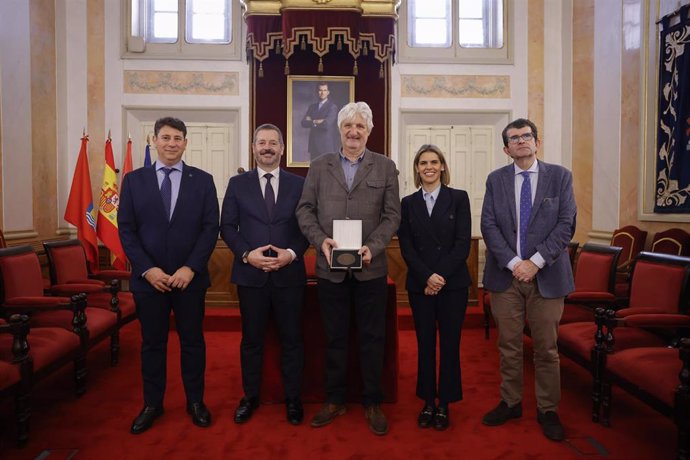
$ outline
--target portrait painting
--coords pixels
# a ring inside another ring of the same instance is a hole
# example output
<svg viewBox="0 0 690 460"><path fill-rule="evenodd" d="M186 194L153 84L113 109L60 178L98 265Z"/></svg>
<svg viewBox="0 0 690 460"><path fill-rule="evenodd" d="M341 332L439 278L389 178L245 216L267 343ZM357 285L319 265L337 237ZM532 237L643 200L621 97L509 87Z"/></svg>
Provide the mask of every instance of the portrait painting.
<svg viewBox="0 0 690 460"><path fill-rule="evenodd" d="M337 114L344 105L354 100L354 77L338 76L288 76L287 133L287 167L308 167L312 160L325 153L339 152L340 147L340 136L337 124Z"/></svg>

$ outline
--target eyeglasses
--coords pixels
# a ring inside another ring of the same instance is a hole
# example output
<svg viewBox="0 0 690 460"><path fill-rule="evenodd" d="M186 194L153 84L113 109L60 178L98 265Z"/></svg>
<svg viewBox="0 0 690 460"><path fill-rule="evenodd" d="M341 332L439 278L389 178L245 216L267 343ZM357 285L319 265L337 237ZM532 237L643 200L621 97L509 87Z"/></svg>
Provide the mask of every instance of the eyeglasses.
<svg viewBox="0 0 690 460"><path fill-rule="evenodd" d="M516 144L521 140L525 142L528 142L534 139L534 137L533 133L529 132L518 136L518 135L511 136L507 139L510 144Z"/></svg>

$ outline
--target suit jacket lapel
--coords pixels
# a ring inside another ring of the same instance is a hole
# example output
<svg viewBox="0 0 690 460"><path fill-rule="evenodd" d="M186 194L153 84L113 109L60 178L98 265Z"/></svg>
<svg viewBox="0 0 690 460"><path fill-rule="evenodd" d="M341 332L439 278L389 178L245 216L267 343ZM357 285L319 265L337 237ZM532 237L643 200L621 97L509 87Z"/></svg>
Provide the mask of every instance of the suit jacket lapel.
<svg viewBox="0 0 690 460"><path fill-rule="evenodd" d="M348 190L341 164L340 154L336 153L330 157L328 161L329 165L328 171L337 183L346 191Z"/></svg>
<svg viewBox="0 0 690 460"><path fill-rule="evenodd" d="M289 206L283 206L282 203L288 198L284 198L288 195L291 188L291 179L284 170L280 170L280 184L277 195L276 199L276 203L273 209L273 219L284 209L289 209Z"/></svg>
<svg viewBox="0 0 690 460"><path fill-rule="evenodd" d="M261 209L267 221L272 221L271 216L268 215L268 211L266 207L264 196L262 191L259 177L259 173L257 169L249 170L247 177L248 185L247 183L248 196L252 198L255 206ZM277 210L277 206L274 206L274 214ZM275 200L279 200L279 195ZM280 187L279 192L280 194Z"/></svg>
<svg viewBox="0 0 690 460"><path fill-rule="evenodd" d="M374 162L372 157L373 153L367 149L366 149L363 157L358 168L354 178L351 190L355 190L358 186L364 179L368 175L372 168Z"/></svg>
<svg viewBox="0 0 690 460"><path fill-rule="evenodd" d="M437 209L439 203L437 202L434 206L431 217L429 216L427 207L423 195L423 189L420 188L413 196L411 210L414 213L416 220L423 229L422 234L431 235L434 241L438 242L434 223L441 215Z"/></svg>
<svg viewBox="0 0 690 460"><path fill-rule="evenodd" d="M515 180L515 171L513 163L503 168L501 176L502 181L502 185L504 189L504 196L509 197L509 211L514 224L514 228L517 228L518 224L518 220L516 214Z"/></svg>
<svg viewBox="0 0 690 460"><path fill-rule="evenodd" d="M185 202L188 197L187 191L190 190L192 177L192 174L188 166L183 162L181 174L180 185L177 198L174 209L170 218L170 224L174 221L176 215L178 215L178 211L180 208L185 206Z"/></svg>
<svg viewBox="0 0 690 460"><path fill-rule="evenodd" d="M530 225L534 218L534 217L538 211L546 195L546 192L550 186L550 182L552 179L548 165L542 162L539 162L539 170L538 177L537 188L530 218Z"/></svg>

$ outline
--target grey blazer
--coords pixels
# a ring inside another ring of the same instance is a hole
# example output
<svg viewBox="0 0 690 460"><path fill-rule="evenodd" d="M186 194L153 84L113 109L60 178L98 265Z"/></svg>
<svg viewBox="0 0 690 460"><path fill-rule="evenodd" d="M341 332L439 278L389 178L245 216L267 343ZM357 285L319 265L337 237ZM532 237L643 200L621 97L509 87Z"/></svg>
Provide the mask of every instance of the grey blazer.
<svg viewBox="0 0 690 460"><path fill-rule="evenodd" d="M372 251L372 262L360 272L354 273L356 278L361 281L387 276L387 262L385 249L399 227L401 217L399 192L398 175L395 163L383 155L371 151L367 149L357 171L350 192L347 188L339 154L324 154L311 162L300 201L295 211L301 231L317 251L316 273L318 277L327 279L333 282L342 282L346 272L329 270L325 257L321 252L321 245L325 239L333 235L333 219L362 219L362 243Z"/></svg>
<svg viewBox="0 0 690 460"><path fill-rule="evenodd" d="M546 298L556 298L565 296L574 289L572 269L567 251L567 245L574 234L577 210L572 187L572 173L563 167L539 161L539 173L536 193L527 233L527 256L531 257L535 252L539 252L546 262L545 266L538 271L536 278L540 294ZM516 246L518 220L516 216L516 204L514 180L514 167L512 163L489 174L486 183L486 189L481 218L481 231L488 251L483 279L484 288L490 291L503 292L509 287L512 281L512 272L505 267L517 255Z"/></svg>

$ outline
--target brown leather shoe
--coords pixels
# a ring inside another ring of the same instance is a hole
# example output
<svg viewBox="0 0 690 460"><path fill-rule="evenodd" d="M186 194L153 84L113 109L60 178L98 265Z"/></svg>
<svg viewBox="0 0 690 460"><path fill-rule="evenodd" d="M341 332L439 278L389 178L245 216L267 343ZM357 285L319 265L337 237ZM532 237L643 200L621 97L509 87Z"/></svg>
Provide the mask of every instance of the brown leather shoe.
<svg viewBox="0 0 690 460"><path fill-rule="evenodd" d="M388 431L388 423L386 418L380 407L378 404L374 404L365 408L365 416L368 422L369 427L372 432L377 435L385 435Z"/></svg>
<svg viewBox="0 0 690 460"><path fill-rule="evenodd" d="M321 427L330 424L337 416L342 415L346 413L346 406L329 403L324 403L320 410L313 418L311 422L311 427Z"/></svg>

